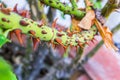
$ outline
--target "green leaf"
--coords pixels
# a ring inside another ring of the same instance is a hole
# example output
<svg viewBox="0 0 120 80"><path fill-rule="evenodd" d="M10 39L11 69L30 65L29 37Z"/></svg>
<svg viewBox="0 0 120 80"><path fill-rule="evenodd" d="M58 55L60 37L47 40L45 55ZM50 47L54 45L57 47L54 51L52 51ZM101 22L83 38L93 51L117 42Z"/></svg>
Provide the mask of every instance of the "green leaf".
<svg viewBox="0 0 120 80"><path fill-rule="evenodd" d="M0 59L0 80L17 80L16 76L13 72L11 67L1 56Z"/></svg>
<svg viewBox="0 0 120 80"><path fill-rule="evenodd" d="M102 8L101 1L99 1L94 4L94 8L99 9L101 9Z"/></svg>
<svg viewBox="0 0 120 80"><path fill-rule="evenodd" d="M6 43L11 41L7 39L4 35L0 34L0 48Z"/></svg>
<svg viewBox="0 0 120 80"><path fill-rule="evenodd" d="M61 17L64 19L65 19L65 15L62 11L61 13Z"/></svg>
<svg viewBox="0 0 120 80"><path fill-rule="evenodd" d="M101 9L102 7L101 1L103 0L95 0L97 1L91 0L92 4L93 2L93 7L96 9Z"/></svg>

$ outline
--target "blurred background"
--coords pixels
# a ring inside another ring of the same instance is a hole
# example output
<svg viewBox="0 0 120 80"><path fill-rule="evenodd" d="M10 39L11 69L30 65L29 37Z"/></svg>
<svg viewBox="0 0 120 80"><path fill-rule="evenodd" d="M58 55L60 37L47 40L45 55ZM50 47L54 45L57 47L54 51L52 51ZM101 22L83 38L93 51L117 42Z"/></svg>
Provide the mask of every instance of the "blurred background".
<svg viewBox="0 0 120 80"><path fill-rule="evenodd" d="M81 55L76 54L75 49L70 50L72 51L65 52L64 53L63 48L58 46L56 49L53 49L50 44L49 46L46 42L43 42L41 43L36 51L33 51L32 46L33 45L31 40L27 37L26 38L26 47L21 47L17 41L10 43L5 44L0 50L0 55L4 57L7 61L8 60L13 67L14 71L16 74L18 78L18 80L93 80L86 70L82 67L78 67L77 69L76 65L78 60ZM26 10L30 11L31 17L34 20L39 22L41 20L45 20L43 21L47 23L45 24L51 25L53 21L57 18L58 18L57 22L57 26L62 28L63 27L67 28L70 27L71 23L71 18L69 15L65 15L60 11L52 8L48 6L42 6L38 0L0 0L5 6L12 8L14 8L15 5L18 4L17 9L20 10ZM120 24L120 13L118 9L118 11L111 12L113 13L108 17L108 19L105 24L107 26L112 30L114 28L118 25ZM120 31L118 31L113 34L113 39L116 46L120 49ZM84 0L78 0L77 6L78 4L79 8L83 8L85 7ZM66 3L64 4L71 5L68 0L61 0L61 2ZM102 6L103 8L107 1L108 0L102 0ZM81 54L82 52L82 50L78 50L80 51ZM95 79L98 80L102 80L100 79ZM82 77L79 76L83 75L82 76Z"/></svg>

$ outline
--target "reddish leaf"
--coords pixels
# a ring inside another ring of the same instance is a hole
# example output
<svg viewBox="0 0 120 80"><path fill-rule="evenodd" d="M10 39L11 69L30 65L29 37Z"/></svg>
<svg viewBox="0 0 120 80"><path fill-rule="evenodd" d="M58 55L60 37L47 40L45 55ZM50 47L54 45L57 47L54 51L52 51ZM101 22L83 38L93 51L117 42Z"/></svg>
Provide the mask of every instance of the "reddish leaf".
<svg viewBox="0 0 120 80"><path fill-rule="evenodd" d="M81 28L86 29L90 29L94 22L93 21L95 18L95 14L93 10L89 10L89 12L88 10L84 18L79 22L78 26Z"/></svg>

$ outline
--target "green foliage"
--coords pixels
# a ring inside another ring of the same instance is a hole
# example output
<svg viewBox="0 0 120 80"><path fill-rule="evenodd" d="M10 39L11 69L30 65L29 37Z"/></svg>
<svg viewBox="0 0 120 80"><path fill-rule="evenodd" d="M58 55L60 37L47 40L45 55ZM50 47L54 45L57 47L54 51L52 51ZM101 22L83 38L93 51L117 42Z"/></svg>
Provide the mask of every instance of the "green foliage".
<svg viewBox="0 0 120 80"><path fill-rule="evenodd" d="M94 8L99 9L101 9L102 8L101 1L97 1L94 5Z"/></svg>
<svg viewBox="0 0 120 80"><path fill-rule="evenodd" d="M5 35L0 34L0 48L6 43L10 41L4 36Z"/></svg>
<svg viewBox="0 0 120 80"><path fill-rule="evenodd" d="M10 42L9 38L8 40L6 36L8 35L8 31L4 32L3 31L0 27L0 49L5 43Z"/></svg>
<svg viewBox="0 0 120 80"><path fill-rule="evenodd" d="M96 9L101 9L102 7L101 1L103 0L95 0L97 1L91 0L92 4L93 2L93 7Z"/></svg>
<svg viewBox="0 0 120 80"><path fill-rule="evenodd" d="M0 59L0 80L17 80L17 79L11 68L11 67L1 56Z"/></svg>

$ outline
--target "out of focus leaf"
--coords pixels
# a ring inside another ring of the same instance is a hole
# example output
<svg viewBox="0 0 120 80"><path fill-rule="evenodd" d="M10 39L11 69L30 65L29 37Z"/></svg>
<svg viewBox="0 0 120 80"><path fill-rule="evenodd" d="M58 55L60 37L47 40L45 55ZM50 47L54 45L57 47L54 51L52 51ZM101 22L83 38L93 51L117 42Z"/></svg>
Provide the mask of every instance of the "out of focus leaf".
<svg viewBox="0 0 120 80"><path fill-rule="evenodd" d="M93 10L89 10L89 12L88 10L84 18L79 22L78 26L81 28L86 29L90 29L94 22L93 21L95 18L95 14Z"/></svg>
<svg viewBox="0 0 120 80"><path fill-rule="evenodd" d="M10 41L4 36L5 35L0 34L0 48L6 43Z"/></svg>
<svg viewBox="0 0 120 80"><path fill-rule="evenodd" d="M102 7L102 6L101 4L102 0L95 0L97 1L93 0L89 0L93 3L93 7L96 9L101 9Z"/></svg>
<svg viewBox="0 0 120 80"><path fill-rule="evenodd" d="M86 6L88 7L93 6L92 2L89 0L85 0Z"/></svg>
<svg viewBox="0 0 120 80"><path fill-rule="evenodd" d="M61 16L64 20L65 18L65 16L63 12L61 12Z"/></svg>
<svg viewBox="0 0 120 80"><path fill-rule="evenodd" d="M96 9L101 9L102 8L101 1L96 1L98 2L95 2L93 7Z"/></svg>
<svg viewBox="0 0 120 80"><path fill-rule="evenodd" d="M118 0L109 0L106 4L102 10L102 15L107 18L108 18L109 15L118 8L119 4L118 1L120 0L116 1Z"/></svg>
<svg viewBox="0 0 120 80"><path fill-rule="evenodd" d="M0 58L0 80L17 80L16 76L15 75L12 71L11 67L1 56Z"/></svg>
<svg viewBox="0 0 120 80"><path fill-rule="evenodd" d="M108 48L113 49L116 51L119 49L114 45L112 38L112 34L110 30L106 27L103 27L97 19L95 19L95 23L102 38L105 44Z"/></svg>

